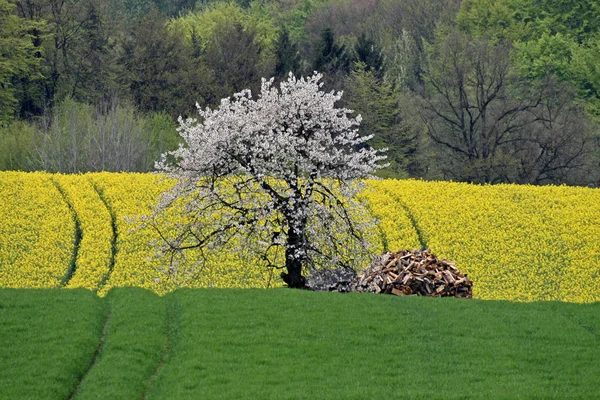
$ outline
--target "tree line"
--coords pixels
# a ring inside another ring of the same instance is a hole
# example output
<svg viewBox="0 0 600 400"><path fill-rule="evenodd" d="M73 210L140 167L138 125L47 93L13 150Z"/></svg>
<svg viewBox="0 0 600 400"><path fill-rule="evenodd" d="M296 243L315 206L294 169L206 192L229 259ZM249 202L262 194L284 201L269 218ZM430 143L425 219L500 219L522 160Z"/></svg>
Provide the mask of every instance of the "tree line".
<svg viewBox="0 0 600 400"><path fill-rule="evenodd" d="M110 170L149 171L160 154L178 147L176 118L196 116L196 106L216 108L222 99L247 88L257 94L262 76L284 81L289 73L308 76L314 71L323 72L325 90L344 90L341 105L362 115L361 135L374 135L368 144L376 148L388 148L389 166L378 173L385 177L414 177L488 183L570 184L596 186L600 185L600 5L594 0L243 0L231 1L197 0L0 0L0 169L45 170L67 172Z"/></svg>

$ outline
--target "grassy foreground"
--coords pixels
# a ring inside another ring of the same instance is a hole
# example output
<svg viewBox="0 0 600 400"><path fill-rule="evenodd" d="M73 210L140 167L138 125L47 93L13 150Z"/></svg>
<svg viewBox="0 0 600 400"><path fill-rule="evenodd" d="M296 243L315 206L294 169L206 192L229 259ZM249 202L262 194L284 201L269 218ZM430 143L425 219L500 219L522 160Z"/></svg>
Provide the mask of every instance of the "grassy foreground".
<svg viewBox="0 0 600 400"><path fill-rule="evenodd" d="M104 398L108 399L287 398L502 398L597 398L600 394L600 304L571 304L555 302L521 303L443 298L403 298L362 294L316 293L287 290L183 289L162 297L138 288L112 290L104 299L84 290L0 290L0 399L27 399Z"/></svg>

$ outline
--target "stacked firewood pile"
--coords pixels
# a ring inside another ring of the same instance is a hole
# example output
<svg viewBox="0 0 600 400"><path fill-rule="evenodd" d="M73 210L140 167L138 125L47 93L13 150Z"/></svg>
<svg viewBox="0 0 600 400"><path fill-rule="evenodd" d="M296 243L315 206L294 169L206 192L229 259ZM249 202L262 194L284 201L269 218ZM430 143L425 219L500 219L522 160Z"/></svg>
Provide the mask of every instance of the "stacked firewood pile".
<svg viewBox="0 0 600 400"><path fill-rule="evenodd" d="M353 289L357 291L382 293L398 295L445 296L452 296L466 298L472 298L472 281L465 275L460 273L453 263L439 259L428 250L419 251L400 251L396 253L389 252L381 256L364 271L355 278Z"/></svg>

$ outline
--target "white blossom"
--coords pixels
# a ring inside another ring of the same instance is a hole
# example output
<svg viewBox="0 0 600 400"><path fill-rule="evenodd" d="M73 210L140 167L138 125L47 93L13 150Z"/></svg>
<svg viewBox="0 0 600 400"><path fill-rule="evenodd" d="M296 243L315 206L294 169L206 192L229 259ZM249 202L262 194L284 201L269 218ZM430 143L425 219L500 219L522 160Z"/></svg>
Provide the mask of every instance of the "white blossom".
<svg viewBox="0 0 600 400"><path fill-rule="evenodd" d="M273 85L274 79L262 79L261 92L255 100L248 89L222 100L218 109L198 109L199 119L180 119L179 132L185 143L176 150L163 155L155 168L178 180L175 187L163 195L153 217L154 224L163 234L165 245L163 251L182 255L187 248L215 248L232 241L263 256L274 266L283 262L289 273L297 274L298 267L325 267L332 263L352 268L365 246L363 230L371 224L360 204L353 199L361 186L360 179L371 177L375 170L383 166L378 163L385 159L381 150L372 149L364 143L371 138L358 135L360 117L350 118L351 110L334 107L343 93L321 91L321 73L298 79L290 73L289 78L277 87ZM161 225L170 223L160 216L173 207L182 207L182 212L189 217L184 223L167 227ZM282 248L285 254L284 258L268 259L274 248Z"/></svg>

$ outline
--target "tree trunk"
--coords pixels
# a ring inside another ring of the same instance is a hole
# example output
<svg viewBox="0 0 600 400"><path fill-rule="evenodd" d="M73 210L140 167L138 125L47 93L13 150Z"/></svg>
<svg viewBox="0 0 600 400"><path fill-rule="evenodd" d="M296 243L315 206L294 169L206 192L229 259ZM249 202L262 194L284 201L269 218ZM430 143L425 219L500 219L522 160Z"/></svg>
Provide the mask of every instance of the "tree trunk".
<svg viewBox="0 0 600 400"><path fill-rule="evenodd" d="M301 247L302 235L297 230L290 228L288 231L286 254L286 262L285 266L288 273L282 272L281 277L286 284L291 288L305 288L306 284L306 278L302 274L302 264L303 258L296 255L296 251Z"/></svg>
<svg viewBox="0 0 600 400"><path fill-rule="evenodd" d="M283 272L281 273L281 277L286 284L291 288L296 288L301 289L306 287L306 278L302 274L302 265L300 261L295 259L291 260L286 260L286 265L287 273Z"/></svg>

